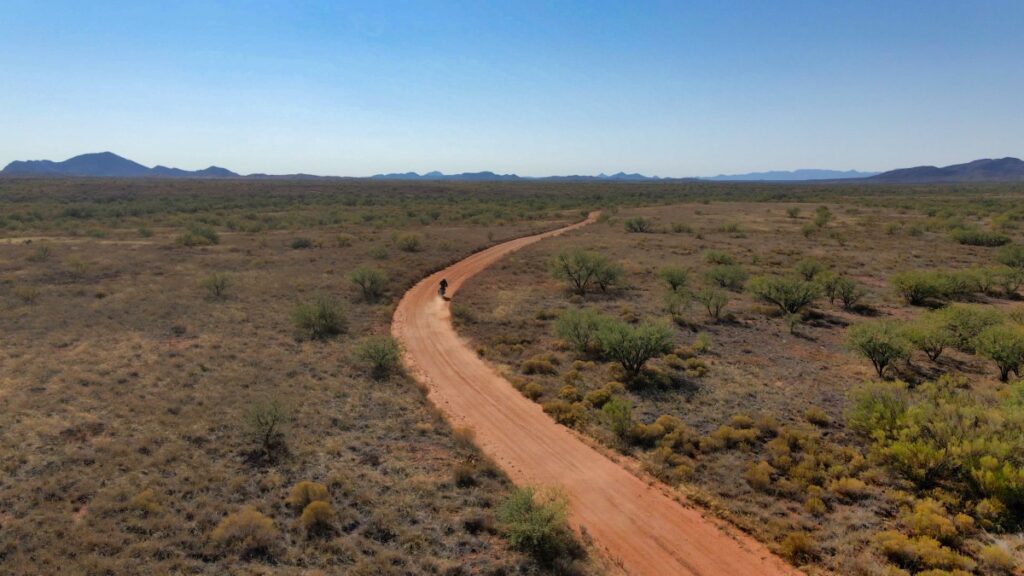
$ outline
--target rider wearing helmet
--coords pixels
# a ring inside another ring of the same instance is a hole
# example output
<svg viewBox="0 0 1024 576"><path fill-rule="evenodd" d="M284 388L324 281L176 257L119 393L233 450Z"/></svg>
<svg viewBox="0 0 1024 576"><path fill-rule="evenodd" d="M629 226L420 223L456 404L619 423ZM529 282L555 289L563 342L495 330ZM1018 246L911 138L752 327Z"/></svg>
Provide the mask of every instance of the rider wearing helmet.
<svg viewBox="0 0 1024 576"><path fill-rule="evenodd" d="M448 285L448 281L444 278L442 278L439 284L439 295L443 298L445 295L446 290Z"/></svg>

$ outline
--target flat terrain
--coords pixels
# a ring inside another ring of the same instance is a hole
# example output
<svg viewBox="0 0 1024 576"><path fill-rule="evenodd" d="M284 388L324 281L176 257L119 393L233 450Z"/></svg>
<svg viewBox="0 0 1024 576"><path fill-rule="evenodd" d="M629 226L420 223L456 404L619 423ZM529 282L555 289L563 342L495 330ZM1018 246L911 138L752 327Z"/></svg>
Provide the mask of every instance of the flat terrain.
<svg viewBox="0 0 1024 576"><path fill-rule="evenodd" d="M676 574L693 576L750 573L765 575L796 573L749 538L729 533L645 482L550 420L536 405L526 399L461 342L451 327L448 303L437 296L436 287L441 278L447 278L452 299L463 282L508 254L537 242L594 223L596 212L581 223L552 232L510 241L476 254L423 280L405 295L396 310L393 332L403 345L414 377L429 387L431 399L450 419L473 431L477 443L517 484L558 487L569 501L571 518L578 530L593 538L596 546L629 574L642 575Z"/></svg>
<svg viewBox="0 0 1024 576"><path fill-rule="evenodd" d="M904 561L877 542L886 529L917 537L907 514L915 514L915 498L941 501L939 516L969 509L978 501L957 492L966 488L951 481L923 488L895 470L887 452L850 428L851 394L865 382L879 379L870 363L847 346L849 326L892 318L905 325L929 313L929 307L909 306L891 284L892 277L907 270L973 270L994 267L998 248L960 244L951 237L950 225L995 229L1020 242L1018 196L931 195L923 189L880 200L870 197L821 198L820 202L701 202L608 212L600 222L571 234L526 247L468 280L452 303L453 321L477 353L561 423L644 462L647 471L691 498L706 505L812 573L877 574L885 570L925 571L924 561ZM761 275L795 276L799 262L809 259L856 282L866 295L849 309L820 295L792 327L776 309L741 286L719 290L728 302L720 319L713 319L696 297L726 264L746 278ZM572 350L556 331L559 316L572 309L592 309L634 325L649 321L671 323L674 353L650 362L643 381L631 384L615 362ZM995 364L985 356L947 348L936 363L919 351L886 371L886 379L902 379L915 387L948 374L969 386L969 397L997 407L1013 388L999 381ZM572 293L565 281L552 276L551 263L558 255L575 248L602 255L624 268L622 282L606 291L594 287L584 296ZM979 532L974 527L941 541L975 559L960 563L982 573L1001 573L982 553L1021 558L1021 542L1014 519L1002 528ZM1020 294L993 290L957 297L971 306L994 309L1021 322ZM617 434L612 416L598 404L610 395L624 399L633 428ZM667 266L687 272L685 297L675 297L661 274ZM658 417L679 419L686 433L666 434ZM812 224L823 205L830 216L822 227ZM629 223L641 218L649 230L629 232ZM971 525L986 523L975 514Z"/></svg>
<svg viewBox="0 0 1024 576"><path fill-rule="evenodd" d="M31 180L0 183L5 228L0 229L0 413L0 572L15 574L302 573L404 574L533 572L540 569L528 556L512 550L495 525L494 510L510 488L503 476L485 464L472 444L456 436L411 380L400 374L376 381L355 353L364 337L387 334L395 298L423 275L480 247L577 218L550 208L509 208L479 195L455 201L419 188L420 200L407 202L387 187L313 189L313 185L265 185L257 191L228 183L160 183ZM299 336L293 317L297 307L322 297L337 302L348 326L344 332L322 341ZM325 530L306 530L299 511L286 501L297 484L307 481L325 485L333 512ZM250 429L250 413L270 403L287 413L273 459L262 456ZM366 303L348 277L361 265L381 270L387 277L383 297ZM216 536L224 518L249 508L256 510L272 524L250 523L251 536ZM199 225L216 231L216 244L184 246L182 236ZM208 281L217 274L228 279L222 295L214 296ZM454 470L476 463L457 485ZM405 235L419 240L410 248Z"/></svg>
<svg viewBox="0 0 1024 576"><path fill-rule="evenodd" d="M471 574L615 573L599 556L561 540L557 502L538 499L522 521L522 492L474 445L472 435L448 423L413 379L397 368L387 340L397 300L421 279L490 245L578 221L589 211L602 210L601 222L525 248L468 280L451 305L451 316L474 350L554 419L605 454L627 453L643 478L705 505L807 572L850 574L1011 574L1020 553L1024 394L985 355L949 346L935 363L919 351L885 371L888 389L865 396L892 402L898 412L887 429L875 421L850 425L851 394L877 377L870 363L845 346L852 325L891 318L907 323L937 311L967 306L999 310L1003 335L1013 335L1021 297L990 285L910 306L893 289L892 278L902 270L962 270L995 265L1000 248L960 244L953 237L1021 243L1021 191L1011 186L890 187L682 184L530 184L331 181L178 181L0 179L0 565L11 574ZM659 274L669 264L690 270L686 293L697 294L722 255L746 274L790 275L807 256L855 280L869 295L849 310L820 296L792 323L742 287L724 289L730 302L717 322L691 297L673 296ZM668 321L674 350L649 362L637 382L592 349L579 354L553 331L564 310L592 308L632 326ZM601 254L624 268L623 282L579 296L550 275L550 257L573 247ZM381 285L367 294L351 280L368 275ZM626 232L626 223L646 217L650 232ZM943 452L921 430L956 448ZM821 205L829 207L827 223L815 225Z"/></svg>

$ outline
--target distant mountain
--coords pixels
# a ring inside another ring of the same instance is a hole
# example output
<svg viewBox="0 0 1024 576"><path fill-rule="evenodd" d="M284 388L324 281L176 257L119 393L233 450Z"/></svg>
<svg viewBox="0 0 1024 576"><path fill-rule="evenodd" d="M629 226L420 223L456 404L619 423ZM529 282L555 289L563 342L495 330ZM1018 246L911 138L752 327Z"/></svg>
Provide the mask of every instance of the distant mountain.
<svg viewBox="0 0 1024 576"><path fill-rule="evenodd" d="M854 170L842 171L822 169L800 169L792 171L779 171L757 172L729 175L720 175L703 179L717 181L794 181L817 180L837 180L844 179L865 178L877 175L877 172L863 172Z"/></svg>
<svg viewBox="0 0 1024 576"><path fill-rule="evenodd" d="M622 172L610 175L600 174L595 176L589 175L575 175L532 177L513 174L498 174L489 171L452 174L446 174L436 171L420 174L414 172L379 174L371 177L372 179L389 180L451 181L515 181L519 180L540 181L634 181L638 182L649 181L660 181L667 182L696 180L692 178L663 178L655 176L647 176L636 173L629 174Z"/></svg>
<svg viewBox="0 0 1024 576"><path fill-rule="evenodd" d="M415 172L380 174L372 176L371 179L392 180L433 180L456 181L504 181L517 180L521 179L518 175L512 174L501 175L488 171L467 173L451 174L447 175L437 171L433 171L421 175Z"/></svg>
<svg viewBox="0 0 1024 576"><path fill-rule="evenodd" d="M74 176L97 177L150 177L173 178L232 178L240 176L226 169L214 166L201 170L191 171L161 166L150 168L109 152L78 155L62 162L55 162L47 160L15 161L7 165L0 173L4 175L35 176Z"/></svg>
<svg viewBox="0 0 1024 576"><path fill-rule="evenodd" d="M1024 182L1024 161L1016 158L1008 157L1000 159L982 159L963 164L950 165L945 167L925 166L893 170L876 175L867 179L869 181L891 183L944 183L989 181L996 182Z"/></svg>

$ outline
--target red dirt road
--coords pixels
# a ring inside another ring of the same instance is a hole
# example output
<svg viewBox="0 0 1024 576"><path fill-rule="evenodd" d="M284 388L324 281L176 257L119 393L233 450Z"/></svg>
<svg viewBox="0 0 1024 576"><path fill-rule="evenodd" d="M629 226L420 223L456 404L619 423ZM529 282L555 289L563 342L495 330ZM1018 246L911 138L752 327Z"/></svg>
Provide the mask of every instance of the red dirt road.
<svg viewBox="0 0 1024 576"><path fill-rule="evenodd" d="M448 293L453 296L464 281L509 253L540 240L585 226L597 219L594 213L587 220L558 230L506 242L473 255L421 281L404 295L395 312L391 333L404 345L404 361L414 378L427 387L429 398L457 426L471 429L480 448L518 484L559 488L569 500L570 521L578 528L584 527L598 548L631 575L766 576L800 574L753 539L704 516L698 510L682 505L656 486L647 483L587 444L544 414L539 405L525 398L463 342L452 327L448 303L437 296L437 285L442 277L449 279Z"/></svg>

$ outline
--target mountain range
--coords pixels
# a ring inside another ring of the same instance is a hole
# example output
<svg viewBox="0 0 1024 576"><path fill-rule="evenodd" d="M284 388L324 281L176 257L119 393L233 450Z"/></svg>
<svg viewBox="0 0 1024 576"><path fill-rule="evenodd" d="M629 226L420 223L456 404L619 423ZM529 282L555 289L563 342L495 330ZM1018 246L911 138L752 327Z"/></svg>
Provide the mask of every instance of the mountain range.
<svg viewBox="0 0 1024 576"><path fill-rule="evenodd" d="M877 175L879 172L864 172L853 170L844 171L817 169L800 169L792 171L774 171L727 175L723 174L717 176L705 178L706 180L721 181L793 181L816 180L832 180L865 178Z"/></svg>
<svg viewBox="0 0 1024 576"><path fill-rule="evenodd" d="M1024 182L1024 161L1017 158L1007 157L999 159L980 159L968 163L952 165L943 167L925 166L893 170L870 177L867 181L891 183L944 183L967 182L995 181L1010 182Z"/></svg>
<svg viewBox="0 0 1024 576"><path fill-rule="evenodd" d="M190 171L162 166L148 167L109 152L82 154L61 162L46 160L12 161L0 173L10 175L51 176L120 177L204 178L240 177L239 175L227 169L214 166L201 170Z"/></svg>
<svg viewBox="0 0 1024 576"><path fill-rule="evenodd" d="M787 171L756 172L744 174L722 175L706 178L667 178L620 172L613 174L528 177L511 174L499 174L489 171L446 174L436 171L420 174L414 172L379 174L370 178L382 180L447 181L514 181L523 180L581 182L592 181L627 182L734 181L791 181L836 181L892 183L971 182L989 181L1024 182L1024 161L1008 157L1000 159L985 159L944 167L924 166L894 170L883 173L810 169ZM132 178L190 178L313 179L338 177L297 174L279 175L257 174L241 175L225 168L215 166L193 171L157 165L151 168L109 152L82 154L61 162L46 160L16 161L10 163L0 172L0 176L42 176Z"/></svg>

